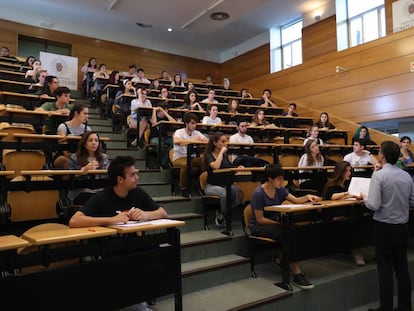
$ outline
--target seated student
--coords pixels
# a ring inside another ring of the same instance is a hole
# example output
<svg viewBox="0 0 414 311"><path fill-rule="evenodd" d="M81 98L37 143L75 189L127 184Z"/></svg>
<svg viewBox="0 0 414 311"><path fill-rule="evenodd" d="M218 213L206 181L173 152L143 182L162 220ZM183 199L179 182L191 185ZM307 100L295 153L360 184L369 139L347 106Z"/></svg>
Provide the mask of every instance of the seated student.
<svg viewBox="0 0 414 311"><path fill-rule="evenodd" d="M120 85L121 85L120 74L118 70L113 70L110 74L108 84L113 85L118 85L118 88L112 87L109 88L109 93L105 94L105 102L102 104L105 104L104 113L104 119L108 118L112 118L112 107L114 103L115 97ZM109 95L108 99L106 96Z"/></svg>
<svg viewBox="0 0 414 311"><path fill-rule="evenodd" d="M15 56L11 56L9 50L9 48L4 46L0 48L0 56L6 58L10 59L12 61L17 61L17 58Z"/></svg>
<svg viewBox="0 0 414 311"><path fill-rule="evenodd" d="M79 142L77 151L70 156L69 163L69 170L81 170L83 174L87 174L89 170L107 169L109 165L109 160L107 155L103 151L102 143L100 140L99 135L95 132L89 131L82 135L81 139ZM68 197L75 205L84 204L91 195L103 189L74 188L68 191ZM89 175L76 176L76 180L86 180L92 177ZM96 175L95 178L106 178L106 175Z"/></svg>
<svg viewBox="0 0 414 311"><path fill-rule="evenodd" d="M288 108L287 112L284 112L280 115L285 116L294 117L298 117L298 114L296 112L296 107L297 109L296 103L290 103L288 107Z"/></svg>
<svg viewBox="0 0 414 311"><path fill-rule="evenodd" d="M218 115L218 106L215 104L209 104L207 108L207 112L210 114L208 116L204 116L201 123L210 125L223 124L223 122L220 117L216 116Z"/></svg>
<svg viewBox="0 0 414 311"><path fill-rule="evenodd" d="M137 129L137 123L139 120L139 130L137 139L131 142L132 147L137 145L141 148L145 147L145 143L143 137L145 130L149 129L149 119L146 115L141 115L138 121L138 108L143 107L152 107L152 104L150 100L146 98L147 90L145 89L138 88L137 92L138 98L131 101L131 109L130 120L128 124L129 128Z"/></svg>
<svg viewBox="0 0 414 311"><path fill-rule="evenodd" d="M284 170L278 165L271 164L266 167L264 172L265 182L254 190L251 202L251 205L253 213L249 222L249 227L252 233L257 236L272 238L283 242L282 229L280 223L280 214L276 212L270 212L264 211L265 206L280 205L286 200L296 204L304 203L309 201L313 202L320 201L319 197L312 195L306 195L301 197L297 197L291 194L283 187L284 179ZM310 289L314 287L313 284L308 281L300 268L297 262L290 262L289 265L293 276L293 284L303 289Z"/></svg>
<svg viewBox="0 0 414 311"><path fill-rule="evenodd" d="M132 84L131 80L123 80L122 84L121 84L119 89L116 93L112 110L113 114L113 123L121 127L126 125L127 116L130 115L131 107L131 96L137 96L136 91Z"/></svg>
<svg viewBox="0 0 414 311"><path fill-rule="evenodd" d="M28 56L23 64L23 66L30 67L34 66L33 65L33 62L37 59L33 56ZM22 68L21 71L23 70Z"/></svg>
<svg viewBox="0 0 414 311"><path fill-rule="evenodd" d="M335 127L329 120L329 116L327 112L323 112L320 114L319 121L314 125L316 125L321 129L328 130L335 129Z"/></svg>
<svg viewBox="0 0 414 311"><path fill-rule="evenodd" d="M121 75L126 78L130 78L129 79L137 77L137 66L134 64L130 65L129 64L128 71L124 72L122 72L122 74Z"/></svg>
<svg viewBox="0 0 414 311"><path fill-rule="evenodd" d="M206 169L208 174L205 189L205 194L208 195L220 196L220 211L217 211L215 221L216 225L220 227L224 225L226 210L226 184L221 175L213 173L213 170L233 167L233 166L227 154L227 149L226 145L227 139L223 133L218 131L210 135L205 152L205 161ZM233 184L231 188L232 207L236 207L243 202L243 193L240 188Z"/></svg>
<svg viewBox="0 0 414 311"><path fill-rule="evenodd" d="M151 83L147 78L146 80L144 70L143 68L139 68L137 71L137 76L135 77L131 80L133 84L141 84L141 86L145 86L148 87Z"/></svg>
<svg viewBox="0 0 414 311"><path fill-rule="evenodd" d="M238 112L239 106L239 102L238 100L233 98L229 100L229 103L227 108L227 112L231 114L233 114L232 115L229 120L228 124L231 125L237 125L237 121L236 115L239 114L239 110Z"/></svg>
<svg viewBox="0 0 414 311"><path fill-rule="evenodd" d="M352 168L350 163L346 161L343 161L336 164L333 175L328 180L324 188L322 196L324 200L342 200L352 198L359 199L363 199L362 194L358 195L349 194L348 189L351 178L352 172ZM361 266L365 265L365 260L361 250L356 248L353 252L355 261L357 265Z"/></svg>
<svg viewBox="0 0 414 311"><path fill-rule="evenodd" d="M246 88L243 88L240 92L240 97L243 99L250 99L254 97L248 92L248 90Z"/></svg>
<svg viewBox="0 0 414 311"><path fill-rule="evenodd" d="M160 78L159 76L159 80L170 81L172 80L170 75L169 75L167 71L163 70L161 73Z"/></svg>
<svg viewBox="0 0 414 311"><path fill-rule="evenodd" d="M56 102L47 102L36 108L35 111L53 111L62 114L62 116L69 116L71 110L73 106L70 102L71 97L70 96L70 89L66 87L58 87L55 92ZM54 134L57 132L57 128L58 124L54 124L54 122L50 122L46 127L44 131L47 134Z"/></svg>
<svg viewBox="0 0 414 311"><path fill-rule="evenodd" d="M139 178L134 167L135 163L135 158L128 156L118 156L111 161L108 170L108 175L110 186L95 195L80 208L76 212L69 221L69 227L81 227L102 226L115 225L119 223L126 223L130 220L136 220L145 221L169 217L164 208L154 201L141 187L137 186ZM151 311L145 301L137 305L140 310Z"/></svg>
<svg viewBox="0 0 414 311"><path fill-rule="evenodd" d="M44 85L43 89L39 92L41 97L53 97L55 96L55 92L60 85L59 82L58 78L55 76L47 75L44 81Z"/></svg>
<svg viewBox="0 0 414 311"><path fill-rule="evenodd" d="M271 107L278 107L271 99L271 95L272 93L270 89L265 89L264 91L263 89L262 97L257 103L257 105L264 108Z"/></svg>
<svg viewBox="0 0 414 311"><path fill-rule="evenodd" d="M174 122L176 120L168 114L168 103L161 103L161 105L153 108L151 121L150 134L150 143L156 145L160 144L159 139L160 130L159 126L155 126L156 123L162 121L169 121ZM160 165L163 169L167 169L169 166L169 151L173 146L172 137L168 135L167 128L163 126L162 130L162 134L161 149L161 153L159 156L160 161Z"/></svg>
<svg viewBox="0 0 414 311"><path fill-rule="evenodd" d="M87 124L88 119L89 115L89 109L87 105L82 103L75 103L72 108L69 115L69 120L60 124L57 129L57 135L68 136L81 136L87 132L91 131L91 128ZM54 162L54 168L69 169L69 158L71 154L77 151L78 145L78 141L71 141L65 140L60 144L68 144L68 150L64 152L59 152Z"/></svg>
<svg viewBox="0 0 414 311"><path fill-rule="evenodd" d="M353 152L348 154L344 156L344 161L346 161L350 163L352 167L364 165L368 165L373 164L374 166L377 162L377 160L372 156L370 152L366 150L366 141L363 139L355 139L353 143ZM357 170L360 171L362 170Z"/></svg>
<svg viewBox="0 0 414 311"><path fill-rule="evenodd" d="M414 158L413 154L409 148L411 144L411 138L408 136L402 136L400 140L401 147L400 150L400 156L396 166L403 168L407 165L413 163Z"/></svg>
<svg viewBox="0 0 414 311"><path fill-rule="evenodd" d="M305 153L301 157L298 163L298 167L323 167L324 163L324 157L321 155L318 143L314 140L309 140L306 144L304 148ZM301 189L313 189L321 193L325 182L324 176L318 174L312 178L303 179L299 180ZM300 169L299 173L303 173L308 172Z"/></svg>
<svg viewBox="0 0 414 311"><path fill-rule="evenodd" d="M155 78L157 79L153 79L149 87L151 91L152 90L156 90L154 91L160 90L161 86L159 80L160 79ZM158 93L156 92L154 92L154 95Z"/></svg>
<svg viewBox="0 0 414 311"><path fill-rule="evenodd" d="M230 82L228 78L223 78L223 89L226 90L231 90L230 86Z"/></svg>
<svg viewBox="0 0 414 311"><path fill-rule="evenodd" d="M170 97L169 90L168 92L168 87L164 86L162 88L161 86L160 92L158 97L162 100L168 100Z"/></svg>
<svg viewBox="0 0 414 311"><path fill-rule="evenodd" d="M27 70L25 74L25 79L30 83L37 83L37 74L38 72L41 68L41 61L39 60L35 60L33 63L32 68L31 70Z"/></svg>
<svg viewBox="0 0 414 311"><path fill-rule="evenodd" d="M197 94L195 91L191 90L189 90L184 99L184 104L178 108L181 109L194 110L205 111L198 101L197 98Z"/></svg>
<svg viewBox="0 0 414 311"><path fill-rule="evenodd" d="M369 131L367 127L366 126L362 126L358 128L354 135L352 139L352 142L356 139L358 138L367 140L366 141L366 144L369 145L376 145L376 143L375 142L371 140Z"/></svg>
<svg viewBox="0 0 414 311"><path fill-rule="evenodd" d="M41 69L37 71L36 80L37 82L30 85L27 90L28 93L31 93L35 95L41 95L45 84L45 80L48 75L47 71L43 69Z"/></svg>
<svg viewBox="0 0 414 311"><path fill-rule="evenodd" d="M207 98L204 99L200 102L203 103L211 104L214 103L218 103L218 102L215 98L215 91L214 89L210 89L208 92Z"/></svg>
<svg viewBox="0 0 414 311"><path fill-rule="evenodd" d="M100 64L98 68L98 71L94 73L92 79L94 82L94 87L95 97L96 99L94 104L100 102L100 99L103 92L103 89L105 86L109 81L109 74L107 73L106 66L105 64Z"/></svg>
<svg viewBox="0 0 414 311"><path fill-rule="evenodd" d="M90 57L87 63L85 63L83 67L82 65L81 72L83 73L83 77L82 84L83 93L86 97L88 95L90 91L90 87L92 86L92 78L94 73L98 71L98 67L96 58L94 57Z"/></svg>
<svg viewBox="0 0 414 311"><path fill-rule="evenodd" d="M249 126L262 127L276 128L277 126L276 125L265 120L265 116L264 109L259 108L256 111ZM273 142L273 136L269 133L261 134L263 133L255 133L258 135L254 135L253 138L255 142Z"/></svg>
<svg viewBox="0 0 414 311"><path fill-rule="evenodd" d="M180 175L179 186L184 196L188 196L190 189L186 189L187 187L187 144L194 142L206 142L207 138L200 132L196 128L197 124L199 120L195 114L191 113L186 113L183 120L186 127L176 130L173 136L174 149L173 162L173 166L180 167ZM193 157L191 163L192 168L196 168L201 169L202 165L201 158L197 157Z"/></svg>
<svg viewBox="0 0 414 311"><path fill-rule="evenodd" d="M188 81L187 84L187 88L186 93L189 93L187 92L193 91L197 93L194 88L195 88L194 83L192 81Z"/></svg>
<svg viewBox="0 0 414 311"><path fill-rule="evenodd" d="M172 82L171 83L171 87L175 87L176 86L180 87L184 87L184 82L182 80L181 74L178 73L174 75L174 78Z"/></svg>
<svg viewBox="0 0 414 311"><path fill-rule="evenodd" d="M214 83L211 75L209 74L207 74L206 77L205 82L204 80L203 84L208 85L213 85Z"/></svg>
<svg viewBox="0 0 414 311"><path fill-rule="evenodd" d="M310 128L308 133L308 137L304 140L303 144L306 145L306 144L309 140L313 140L317 142L317 144L323 145L324 144L323 140L319 138L319 127L316 125L312 125Z"/></svg>

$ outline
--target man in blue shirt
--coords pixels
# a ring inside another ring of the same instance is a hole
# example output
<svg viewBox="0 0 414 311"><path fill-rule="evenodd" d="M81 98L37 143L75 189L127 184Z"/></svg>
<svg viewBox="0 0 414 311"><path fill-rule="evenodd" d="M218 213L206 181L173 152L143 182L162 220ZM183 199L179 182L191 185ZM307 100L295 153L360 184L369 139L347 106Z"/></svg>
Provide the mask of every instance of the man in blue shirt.
<svg viewBox="0 0 414 311"><path fill-rule="evenodd" d="M398 284L398 310L411 310L411 286L407 260L407 247L409 236L408 224L409 218L409 209L410 205L414 205L414 185L412 179L408 173L400 169L394 165L398 160L400 151L399 146L395 143L391 141L384 141L381 145L380 151L378 155L378 163L371 180L366 206L374 212L374 242L377 260L377 264L379 279L380 301L380 308L371 310L393 310L393 270L394 268Z"/></svg>

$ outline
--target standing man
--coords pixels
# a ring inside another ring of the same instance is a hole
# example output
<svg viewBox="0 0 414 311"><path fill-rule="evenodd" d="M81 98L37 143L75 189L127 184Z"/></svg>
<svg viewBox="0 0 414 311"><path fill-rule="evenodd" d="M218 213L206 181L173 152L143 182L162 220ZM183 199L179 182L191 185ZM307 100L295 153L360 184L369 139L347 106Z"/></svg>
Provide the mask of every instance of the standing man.
<svg viewBox="0 0 414 311"><path fill-rule="evenodd" d="M402 310L407 311L411 310L411 286L407 260L407 247L409 236L408 224L409 218L409 209L410 205L414 205L414 185L412 179L408 173L395 166L400 154L399 146L395 143L391 141L384 141L381 146L378 156L378 162L370 183L370 188L366 202L366 206L374 212L374 242L377 260L377 264L379 280L380 302L380 308L371 310L393 310L393 268L395 272L398 284L398 310Z"/></svg>

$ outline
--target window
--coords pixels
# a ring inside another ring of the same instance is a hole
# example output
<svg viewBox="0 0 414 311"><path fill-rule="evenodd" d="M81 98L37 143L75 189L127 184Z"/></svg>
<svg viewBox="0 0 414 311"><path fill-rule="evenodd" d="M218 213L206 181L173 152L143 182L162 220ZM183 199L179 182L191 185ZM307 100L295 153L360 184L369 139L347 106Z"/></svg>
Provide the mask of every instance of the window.
<svg viewBox="0 0 414 311"><path fill-rule="evenodd" d="M271 68L271 72L275 72L284 69L292 67L302 63L302 20L299 20L287 25L280 28L270 29Z"/></svg>
<svg viewBox="0 0 414 311"><path fill-rule="evenodd" d="M385 15L384 0L367 0L363 1L357 0L336 0L337 32L337 46L339 51L347 48L352 47L386 36L385 21Z"/></svg>
<svg viewBox="0 0 414 311"><path fill-rule="evenodd" d="M38 38L30 37L22 35L18 35L18 56L26 56L32 55L39 59L40 51L52 53L69 56L71 55L72 48L71 44L62 43Z"/></svg>

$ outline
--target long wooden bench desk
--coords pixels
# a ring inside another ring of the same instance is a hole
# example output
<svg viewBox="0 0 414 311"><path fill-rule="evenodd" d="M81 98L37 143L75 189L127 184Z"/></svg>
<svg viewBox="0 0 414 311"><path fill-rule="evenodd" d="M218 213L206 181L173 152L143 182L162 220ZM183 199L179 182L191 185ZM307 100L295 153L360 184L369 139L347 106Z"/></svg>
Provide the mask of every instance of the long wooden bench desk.
<svg viewBox="0 0 414 311"><path fill-rule="evenodd" d="M291 290L290 281L289 263L310 258L318 257L340 252L346 252L359 247L367 246L372 244L372 225L371 216L362 201L352 200L343 200L339 201L324 201L314 204L310 203L304 204L290 204L264 207L266 212L276 212L280 213L280 222L283 234L281 263L282 271L282 281L274 284L287 290Z"/></svg>
<svg viewBox="0 0 414 311"><path fill-rule="evenodd" d="M0 69L0 79L11 80L23 82L25 82L25 73L23 72L15 71L4 69Z"/></svg>
<svg viewBox="0 0 414 311"><path fill-rule="evenodd" d="M1 306L7 310L18 310L32 308L39 310L111 310L128 306L147 300L173 293L175 297L175 311L182 310L181 268L180 249L180 234L178 227L183 226L185 222L172 220L155 220L146 224L126 227L122 226L77 228L67 228L45 231L24 233L22 237L32 244L32 252L22 252L17 255L17 262L22 268L40 264L46 268L32 272L12 275L0 279L0 286L7 300ZM125 287L120 284L126 277L134 282L133 289L126 296ZM62 265L50 265L58 261L80 258L80 262ZM73 293L77 293L65 298L65 293ZM18 299L23 292L26 299Z"/></svg>

